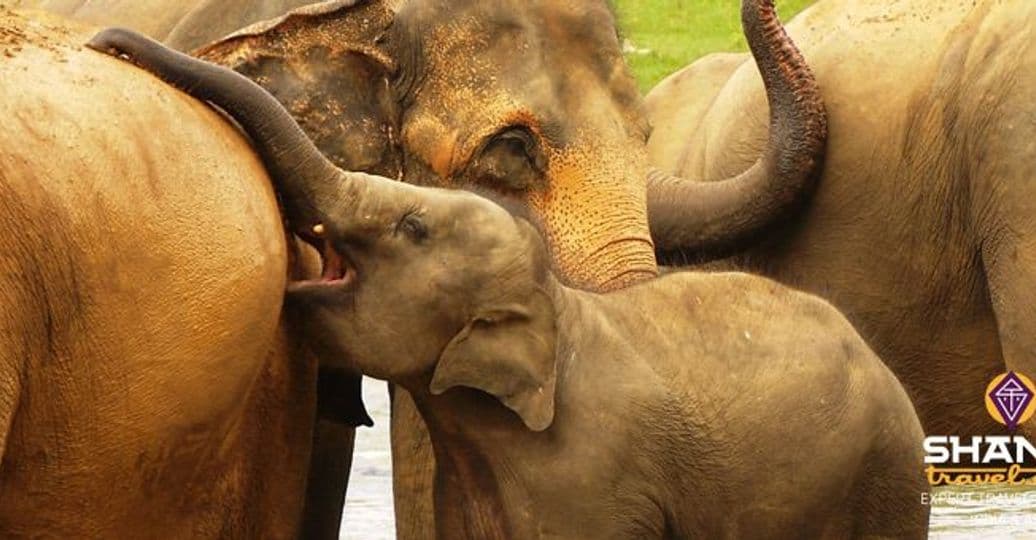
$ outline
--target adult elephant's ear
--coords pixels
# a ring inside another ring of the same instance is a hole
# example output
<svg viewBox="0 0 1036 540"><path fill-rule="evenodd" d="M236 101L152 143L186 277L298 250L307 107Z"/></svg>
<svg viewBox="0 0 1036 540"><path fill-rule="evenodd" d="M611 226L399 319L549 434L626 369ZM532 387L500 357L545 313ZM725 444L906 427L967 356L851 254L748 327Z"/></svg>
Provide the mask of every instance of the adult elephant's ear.
<svg viewBox="0 0 1036 540"><path fill-rule="evenodd" d="M436 366L430 386L431 393L438 395L455 386L474 388L491 394L516 413L529 428L535 431L545 430L553 422L556 375L556 326L553 305L545 295L534 294L531 301L522 305L506 305L485 310L469 321L462 331L456 335L444 349Z"/></svg>
<svg viewBox="0 0 1036 540"><path fill-rule="evenodd" d="M274 1L238 0L203 0L194 3L190 10L178 20L162 41L168 46L181 51L190 51L252 24L280 16L291 10L314 3L314 0L278 0Z"/></svg>
<svg viewBox="0 0 1036 540"><path fill-rule="evenodd" d="M395 14L383 0L335 0L304 6L276 19L255 24L223 39L194 51L195 56L230 67L257 82L280 101L324 154L341 169L367 172L397 179L401 177L402 158L398 145L399 108L390 83L396 64L391 53L389 30Z"/></svg>

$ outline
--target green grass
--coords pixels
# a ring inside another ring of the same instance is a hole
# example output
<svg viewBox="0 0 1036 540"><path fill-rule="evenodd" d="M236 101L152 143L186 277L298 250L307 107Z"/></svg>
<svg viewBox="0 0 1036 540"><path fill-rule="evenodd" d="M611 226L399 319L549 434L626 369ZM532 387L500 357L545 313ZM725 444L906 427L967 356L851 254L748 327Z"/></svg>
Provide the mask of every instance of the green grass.
<svg viewBox="0 0 1036 540"><path fill-rule="evenodd" d="M619 25L623 35L638 50L627 52L626 57L643 91L646 92L666 76L706 54L718 51L743 51L747 49L741 29L739 16L740 6L738 0L613 0L619 19ZM776 0L782 21L786 21L814 0Z"/></svg>

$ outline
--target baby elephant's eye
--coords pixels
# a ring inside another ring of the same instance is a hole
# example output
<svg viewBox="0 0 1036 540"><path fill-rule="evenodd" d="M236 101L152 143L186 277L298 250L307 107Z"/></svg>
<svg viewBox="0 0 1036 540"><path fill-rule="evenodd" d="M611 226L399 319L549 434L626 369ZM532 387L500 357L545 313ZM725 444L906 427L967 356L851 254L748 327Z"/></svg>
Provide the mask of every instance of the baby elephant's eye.
<svg viewBox="0 0 1036 540"><path fill-rule="evenodd" d="M412 211L404 215L397 224L397 233L402 232L415 242L419 242L428 237L428 229L420 215Z"/></svg>

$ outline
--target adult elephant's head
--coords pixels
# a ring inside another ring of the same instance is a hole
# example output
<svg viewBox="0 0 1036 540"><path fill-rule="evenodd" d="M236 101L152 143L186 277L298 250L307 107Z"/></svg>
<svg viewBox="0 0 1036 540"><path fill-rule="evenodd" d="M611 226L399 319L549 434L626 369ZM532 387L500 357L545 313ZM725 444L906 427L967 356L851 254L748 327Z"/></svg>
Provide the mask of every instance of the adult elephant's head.
<svg viewBox="0 0 1036 540"><path fill-rule="evenodd" d="M479 188L520 199L546 235L559 273L569 284L606 291L656 274L654 247L648 227L646 185L649 179L645 146L648 131L637 88L623 60L613 16L605 1L535 0L398 0L395 6L384 0L336 0L302 8L280 19L256 25L196 52L203 58L222 63L256 80L286 105L324 154L342 169L371 172L424 185ZM760 212L775 214L782 210L765 201L772 191L799 193L819 152L810 136L798 133L824 120L810 78L765 0L757 0L745 11L754 13L756 49L765 53L761 66L777 103L773 117L775 146L747 176L711 186L655 177L656 192L672 192L694 212L712 213L695 218L702 226L664 215L680 225L681 248L694 247L683 241L696 226L708 232L710 246L745 237L744 224L758 225ZM685 192L702 187L710 201L699 201Z"/></svg>

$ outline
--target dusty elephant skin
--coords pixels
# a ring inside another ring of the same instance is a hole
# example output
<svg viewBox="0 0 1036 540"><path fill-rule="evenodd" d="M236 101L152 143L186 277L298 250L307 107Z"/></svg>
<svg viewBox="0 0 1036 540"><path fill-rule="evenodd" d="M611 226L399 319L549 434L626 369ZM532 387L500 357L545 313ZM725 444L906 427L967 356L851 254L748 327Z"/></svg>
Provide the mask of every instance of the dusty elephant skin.
<svg viewBox="0 0 1036 540"><path fill-rule="evenodd" d="M190 50L215 41L246 26L282 15L290 10L311 4L311 0L25 0L8 1L13 7L44 10L93 24L129 26L158 39L179 50ZM314 428L310 471L306 479L307 494L301 535L306 538L337 538L352 459L353 426L365 421L352 413L356 410L354 392L358 380L355 376L322 369L317 387L328 391L318 393L318 416ZM366 104L367 96L361 94L344 99L357 110Z"/></svg>
<svg viewBox="0 0 1036 540"><path fill-rule="evenodd" d="M281 313L290 254L275 197L263 167L243 137L216 113L137 69L79 46L91 35L52 20L29 21L0 9L0 244L0 492L0 536L7 538L292 538L301 513L313 418L316 360L300 348Z"/></svg>
<svg viewBox="0 0 1036 540"><path fill-rule="evenodd" d="M79 0L5 0L8 5L15 8L44 10L94 25L131 27L180 50L190 50L210 43L246 26L282 15L288 11L314 2L312 0Z"/></svg>
<svg viewBox="0 0 1036 540"><path fill-rule="evenodd" d="M842 310L908 389L928 433L961 436L1002 433L1004 428L989 417L981 403L987 384L996 374L1009 370L1036 373L1036 125L1032 120L1036 90L1036 4L1025 0L997 2L822 0L801 14L789 27L817 75L831 121L827 161L814 199L794 226L774 232L767 243L739 254L721 267L751 270L821 295ZM649 145L656 164L686 177L721 178L750 164L766 135L764 94L745 55L718 55L700 61L661 84L646 100L656 130ZM658 248L671 253L681 246L657 235ZM1021 428L1032 437L1032 423Z"/></svg>
<svg viewBox="0 0 1036 540"><path fill-rule="evenodd" d="M202 63L125 30L108 30L94 38L89 46L124 56L227 111L251 137L283 199L292 229L322 252L325 270L320 278L289 283L287 304L304 319L315 349L369 375L397 383L411 393L428 425L436 454L435 505L438 538L656 538L696 536L821 537L925 537L928 507L916 502L926 483L922 474L921 429L905 391L838 312L819 299L746 274L675 274L605 295L567 288L553 277L545 243L530 224L472 193L414 186L371 175L342 171L326 160L276 101L255 84L223 68Z"/></svg>
<svg viewBox="0 0 1036 540"><path fill-rule="evenodd" d="M604 2L520 1L493 2L420 0L405 2L339 0L307 6L278 19L257 24L194 52L198 56L230 67L258 82L287 107L323 153L342 169L377 173L414 183L444 187L474 186L516 199L545 233L549 251L564 283L597 290L614 289L655 275L654 250L647 227L644 187L648 173L645 148L646 128L636 87L623 63L612 15ZM823 111L808 72L781 29L769 4L754 0L746 5L749 35L775 99L773 146L763 151L756 167L723 183L706 185L696 213L702 217L702 249L720 250L752 238L765 224L782 219L810 193L825 137ZM432 459L426 433L407 393L398 392L393 402L394 487L399 536L413 539L432 529L430 507ZM339 523L330 515L321 529L326 532ZM318 479L332 478L315 470Z"/></svg>

